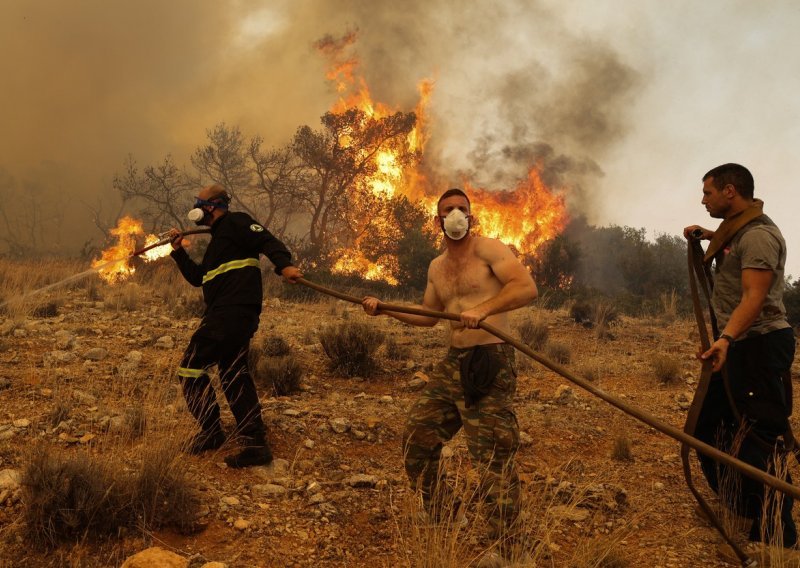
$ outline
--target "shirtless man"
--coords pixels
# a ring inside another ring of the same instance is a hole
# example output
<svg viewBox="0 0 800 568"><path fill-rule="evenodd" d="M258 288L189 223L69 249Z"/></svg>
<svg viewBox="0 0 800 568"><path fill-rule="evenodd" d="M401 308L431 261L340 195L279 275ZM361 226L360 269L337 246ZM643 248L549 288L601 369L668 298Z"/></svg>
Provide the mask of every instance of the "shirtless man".
<svg viewBox="0 0 800 568"><path fill-rule="evenodd" d="M529 273L508 247L498 240L469 234L470 201L461 189L450 189L441 196L438 203L439 222L444 232L445 252L430 262L422 309L460 313L460 322L450 322L450 348L445 358L436 366L424 391L409 413L403 438L405 466L412 488L420 490L428 513L435 520L446 514L437 504L448 504L441 492L447 489L444 483L440 484L439 461L443 443L451 439L463 426L471 458L481 471L481 494L488 506L488 518L493 536L498 537L515 520L518 511L519 483L513 460L519 444L518 424L512 406L516 383L513 348L477 326L483 321L509 333L508 312L526 305L537 297L537 289ZM408 324L430 327L438 323L438 318L389 312L385 314ZM364 310L371 315L381 314L376 297L366 297L363 301Z"/></svg>

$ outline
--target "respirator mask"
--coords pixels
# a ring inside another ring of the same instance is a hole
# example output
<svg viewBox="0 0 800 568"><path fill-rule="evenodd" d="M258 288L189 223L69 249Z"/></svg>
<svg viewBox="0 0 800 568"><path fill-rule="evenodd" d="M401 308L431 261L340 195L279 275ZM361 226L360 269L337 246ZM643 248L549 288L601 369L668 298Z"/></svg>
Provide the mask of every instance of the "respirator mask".
<svg viewBox="0 0 800 568"><path fill-rule="evenodd" d="M208 201L197 198L194 204L194 208L189 211L187 215L187 218L199 226L206 225L210 225L211 217L211 212L205 210L203 207L208 206L216 208L227 209L227 205L225 203Z"/></svg>
<svg viewBox="0 0 800 568"><path fill-rule="evenodd" d="M463 239L468 234L470 224L469 219L471 217L459 209L453 209L444 217L440 217L440 222L443 230L447 237L455 241Z"/></svg>

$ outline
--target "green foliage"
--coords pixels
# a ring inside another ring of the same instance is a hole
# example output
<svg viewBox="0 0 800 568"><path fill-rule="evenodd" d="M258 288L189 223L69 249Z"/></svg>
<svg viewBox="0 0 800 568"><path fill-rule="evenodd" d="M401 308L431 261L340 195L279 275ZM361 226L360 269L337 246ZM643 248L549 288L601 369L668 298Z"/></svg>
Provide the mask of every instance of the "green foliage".
<svg viewBox="0 0 800 568"><path fill-rule="evenodd" d="M785 291L783 296L783 300L787 313L787 318L792 327L796 328L800 327L800 279L791 282L787 280L785 287Z"/></svg>

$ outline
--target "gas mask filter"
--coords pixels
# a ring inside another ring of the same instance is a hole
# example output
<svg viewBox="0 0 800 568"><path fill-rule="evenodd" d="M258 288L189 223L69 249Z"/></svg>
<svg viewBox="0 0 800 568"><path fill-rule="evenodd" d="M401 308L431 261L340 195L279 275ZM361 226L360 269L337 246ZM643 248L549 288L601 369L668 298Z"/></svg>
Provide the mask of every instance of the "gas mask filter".
<svg viewBox="0 0 800 568"><path fill-rule="evenodd" d="M217 208L227 209L227 204L220 202L215 202L203 200L198 198L194 204L194 208L189 211L187 215L188 219L198 225L209 225L208 221L210 220L211 213L203 209L204 206L209 206Z"/></svg>

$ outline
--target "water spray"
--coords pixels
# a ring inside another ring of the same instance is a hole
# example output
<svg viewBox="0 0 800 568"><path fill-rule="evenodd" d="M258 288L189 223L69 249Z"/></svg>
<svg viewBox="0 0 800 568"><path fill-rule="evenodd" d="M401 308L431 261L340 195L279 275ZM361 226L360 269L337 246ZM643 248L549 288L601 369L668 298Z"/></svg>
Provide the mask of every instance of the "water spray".
<svg viewBox="0 0 800 568"><path fill-rule="evenodd" d="M137 257L155 248L166 245L172 242L178 236L172 237L169 231L158 235L159 240L151 244L136 250L126 256L109 260L84 271L38 289L24 293L20 296L5 301L0 304L0 308L4 307L12 301L23 301L32 296L82 279L97 273L110 265ZM197 234L201 234L210 232L210 228L193 229L179 232L180 237Z"/></svg>

